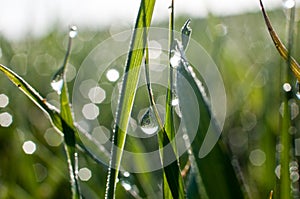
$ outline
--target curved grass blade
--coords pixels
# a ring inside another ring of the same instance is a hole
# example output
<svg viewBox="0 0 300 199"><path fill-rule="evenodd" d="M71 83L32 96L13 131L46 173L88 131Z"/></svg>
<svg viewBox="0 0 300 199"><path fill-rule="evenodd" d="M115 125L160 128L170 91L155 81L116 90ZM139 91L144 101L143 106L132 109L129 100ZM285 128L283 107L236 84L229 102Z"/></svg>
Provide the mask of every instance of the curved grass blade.
<svg viewBox="0 0 300 199"><path fill-rule="evenodd" d="M106 148L100 148L101 152L100 157L101 155L101 160L84 145L80 139L75 128L80 130L80 126L76 126L76 128L72 127L68 126L67 122L62 118L57 108L46 101L46 99L41 96L33 87L17 74L5 66L0 64L0 71L4 73L12 83L13 83L33 102L44 112L45 112L48 117L51 124L57 131L61 136L65 136L64 134L66 130L63 132L64 127L70 134L75 134L76 144L76 148L81 151L85 153L96 162L101 165L103 165L103 160L108 160L110 156L109 152L104 149ZM96 146L100 146L101 144L91 137L90 134L82 131L82 137L87 142Z"/></svg>
<svg viewBox="0 0 300 199"><path fill-rule="evenodd" d="M148 30L152 19L153 9L154 11L155 0L142 0L139 10L138 15L136 22L126 63L125 68L125 72L122 86L120 96L118 107L116 115L116 122L114 128L114 132L112 138L112 147L106 186L105 198L114 198L116 186L120 165L126 137L126 132L131 112L136 91L137 83L139 78L140 68L144 54L144 48L145 48Z"/></svg>
<svg viewBox="0 0 300 199"><path fill-rule="evenodd" d="M81 198L80 189L78 178L78 160L77 153L75 148L76 142L75 134L77 134L73 119L72 112L70 106L66 77L67 65L70 53L71 52L72 40L77 34L77 28L78 27L74 26L70 28L69 37L68 47L66 53L62 67L58 71L55 75L53 81L58 79L58 81L62 81L62 89L60 95L60 112L62 123L62 130L64 134L64 141L65 139L64 145L67 156L69 167L70 176L72 193L72 198L75 199Z"/></svg>
<svg viewBox="0 0 300 199"><path fill-rule="evenodd" d="M208 100L202 88L200 88L200 81L196 78L194 72L189 68L191 67L185 56L183 48L179 42L176 42L175 47L173 51L180 56L176 66L172 66L178 70L177 79L177 93L179 100L180 109L182 114L182 119L185 125L187 132L194 131L195 126L194 124L194 120L199 113L195 111L195 107L191 107L191 95L195 95L197 100L194 103L198 104L198 108L200 112L200 118L196 136L195 137L191 144L192 151L204 186L205 186L206 193L209 198L221 198L225 199L238 198L244 198L242 190L236 175L229 156L222 142L219 140L210 153L204 157L199 158L199 153L201 145L202 145L211 121L214 119L211 115L210 108L208 104ZM213 124L212 129L214 133L219 135L220 129L213 120ZM187 89L189 87L193 90Z"/></svg>
<svg viewBox="0 0 300 199"><path fill-rule="evenodd" d="M172 154L165 154L164 149L161 153L162 164L164 165L164 157L171 156L175 161L171 163L171 164L167 166L163 166L164 170L163 183L163 193L165 199L180 198L184 198L186 197L185 193L185 189L182 176L181 175L180 167L175 139L174 111L174 107L171 105L174 98L174 72L173 68L169 66L169 70L168 85L166 99L166 112L164 128L162 130L159 135L159 143L161 150L166 145L170 143L170 140L173 140L173 149ZM171 56L171 50L174 44L174 29L175 25L174 16L174 0L171 0L171 4L169 8L170 12L169 17L169 59Z"/></svg>
<svg viewBox="0 0 300 199"><path fill-rule="evenodd" d="M263 16L270 35L277 50L284 60L288 61L289 58L290 60L290 67L298 81L300 82L300 66L296 60L291 56L290 56L288 51L284 44L282 42L273 28L270 21L268 16L265 10L263 5L262 0L260 0L260 4Z"/></svg>
<svg viewBox="0 0 300 199"><path fill-rule="evenodd" d="M170 141L164 127L157 108L155 102L150 79L149 64L149 60L148 49L146 46L145 53L145 73L147 85L148 94L150 102L150 106L153 107L154 114L156 119L159 126L160 131L158 133L158 140L160 151L160 155L161 161L163 168L163 188L164 186L163 192L164 198L175 198L173 199L181 198L185 198L185 192L184 185L180 170L179 163L174 150L168 152L168 154L164 154L163 148L170 143ZM169 159L170 157L176 161L164 167L164 159L167 155ZM168 102L171 104L171 101Z"/></svg>
<svg viewBox="0 0 300 199"><path fill-rule="evenodd" d="M83 144L79 137L75 132L75 128L68 125L66 121L62 118L57 108L46 101L46 99L41 96L33 87L17 74L5 66L0 64L0 71L4 73L9 80L14 84L33 102L48 116L49 120L52 125L57 131L61 136L64 136L65 131L62 130L67 128L70 134L75 134L76 143L76 148L84 152L88 155L95 161L100 164L103 164L101 160L100 160L87 148ZM100 145L87 133L83 133L85 140L98 146ZM103 149L101 156L105 159L109 158L109 153Z"/></svg>

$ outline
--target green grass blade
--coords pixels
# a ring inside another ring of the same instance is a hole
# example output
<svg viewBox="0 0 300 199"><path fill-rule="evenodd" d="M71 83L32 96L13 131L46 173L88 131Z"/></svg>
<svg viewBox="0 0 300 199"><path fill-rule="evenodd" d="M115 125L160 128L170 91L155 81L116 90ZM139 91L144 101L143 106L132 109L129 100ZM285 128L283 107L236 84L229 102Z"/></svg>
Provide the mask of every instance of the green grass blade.
<svg viewBox="0 0 300 199"><path fill-rule="evenodd" d="M58 72L62 71L62 74L58 74L58 76L61 76L63 84L62 89L60 96L60 105L61 109L60 112L62 120L62 125L64 136L65 143L64 144L67 156L67 161L69 165L70 179L71 180L72 198L75 199L81 198L79 183L78 178L78 164L77 155L75 147L76 143L76 137L75 133L76 133L74 122L70 105L69 98L67 83L66 77L67 65L71 49L73 35L71 35L72 31L77 31L71 29L69 35L69 41L67 50L63 64L62 68ZM74 29L77 27L71 27Z"/></svg>
<svg viewBox="0 0 300 199"><path fill-rule="evenodd" d="M291 156L290 152L293 148L292 147L292 138L288 130L291 128L291 109L289 103L292 98L293 98L291 94L291 90L283 89L283 113L281 123L281 143L283 147L282 151L280 153L280 163L281 167L280 174L280 184L279 182L280 190L280 198L292 198L292 194L291 185L292 187L290 176L290 168ZM291 78L289 68L291 68L292 59L291 56L293 45L294 26L295 20L295 6L290 9L289 23L288 26L288 45L287 52L286 67L283 68L284 74L283 84L291 82Z"/></svg>
<svg viewBox="0 0 300 199"><path fill-rule="evenodd" d="M282 96L282 106L283 108L281 122L281 143L283 147L282 151L280 153L280 163L281 167L279 187L279 192L280 198L291 198L291 184L289 166L291 159L290 155L291 143L291 137L289 133L289 129L291 126L291 120L290 116L291 112L289 105L289 102L292 97L290 91L284 89ZM290 11L288 33L288 48L282 43L276 32L273 28L268 16L264 8L262 1L260 0L260 4L262 11L263 16L270 35L279 53L283 58L286 62L287 66L287 71L283 70L284 74L283 84L291 82L291 80L288 69L290 68L299 82L300 80L300 67L296 60L291 56L291 52L293 43L294 28L295 16L295 7L291 8Z"/></svg>
<svg viewBox="0 0 300 199"><path fill-rule="evenodd" d="M164 157L167 157L176 160L167 166L163 166L163 191L164 198L185 198L185 192L183 180L181 176L180 168L178 163L178 159L174 150L168 152L168 154L164 154L163 148L170 143L170 141L164 127L157 108L155 102L154 96L153 95L150 77L149 64L149 50L146 46L145 53L145 75L147 84L147 88L151 107L153 108L154 114L160 129L158 133L158 141L160 149L160 156L162 165L164 165ZM171 104L171 101L168 102Z"/></svg>
<svg viewBox="0 0 300 199"><path fill-rule="evenodd" d="M0 71L4 73L8 79L18 87L20 91L21 91L33 102L43 111L45 112L49 119L52 125L57 131L61 136L64 136L63 131L63 126L68 126L68 125L62 118L59 112L56 107L47 102L45 98L44 98L27 82L17 74L13 71L5 66L0 64ZM89 149L85 147L77 135L76 138L76 146L78 149L83 151L99 164L102 164L102 161L98 159L95 154L92 153ZM95 142L95 139L94 139L87 133L82 132L82 135L86 142L88 142L94 145L99 146L99 144ZM108 159L110 154L106 151L99 151L101 152L100 156L104 159ZM75 135L75 129L71 127L68 127L68 131L73 131Z"/></svg>
<svg viewBox="0 0 300 199"><path fill-rule="evenodd" d="M200 118L197 133L191 144L192 151L204 185L207 194L209 198L221 198L225 199L238 198L244 198L244 196L230 159L221 141L219 140L210 153L204 157L199 158L199 152L210 125L211 120L213 119L208 104L208 100L199 86L197 82L199 81L188 67L190 66L185 57L184 51L181 44L177 43L175 51L179 54L181 58L176 67L178 71L177 82L177 93L179 100L183 121L187 130L187 132L194 131L195 125L195 119L200 111ZM209 133L214 133L219 136L220 130L214 121L212 121L213 127ZM191 106L191 104L198 104L199 111L198 113L197 108ZM192 102L193 95L195 96L197 101Z"/></svg>
<svg viewBox="0 0 300 199"><path fill-rule="evenodd" d="M280 39L277 34L273 28L268 16L264 8L262 1L260 0L260 3L262 11L263 16L270 35L277 50L283 59L287 61L290 59L290 62L289 66L300 83L300 66L296 60L290 55L287 49Z"/></svg>
<svg viewBox="0 0 300 199"><path fill-rule="evenodd" d="M120 97L119 103L116 115L116 123L114 127L114 133L112 139L112 146L110 163L108 172L106 189L105 198L114 198L118 174L125 142L126 136L126 132L132 108L135 95L140 72L140 68L144 54L144 49L145 47L148 29L150 25L155 4L155 0L142 0L141 3L136 22L126 63L124 77Z"/></svg>

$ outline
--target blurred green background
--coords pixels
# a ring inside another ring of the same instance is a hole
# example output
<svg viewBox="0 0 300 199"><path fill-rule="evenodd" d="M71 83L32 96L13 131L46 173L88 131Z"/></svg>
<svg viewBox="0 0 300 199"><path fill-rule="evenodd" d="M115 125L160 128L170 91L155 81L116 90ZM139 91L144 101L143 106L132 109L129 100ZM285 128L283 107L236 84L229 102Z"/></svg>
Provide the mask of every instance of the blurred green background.
<svg viewBox="0 0 300 199"><path fill-rule="evenodd" d="M222 135L225 142L232 152L234 161L238 161L240 166L236 168L252 198L267 198L270 191L276 187L278 156L280 149L278 142L282 83L281 82L281 69L284 65L284 61L279 57L268 34L261 13L251 13L236 16L218 17L211 15L203 19L192 18L191 28L193 29L192 37L204 47L216 63L223 78L227 96L227 116ZM61 143L62 139L55 133L44 113L40 110L2 74L0 76L0 198L70 198L71 194L65 154ZM18 41L10 41L3 37L0 38L0 63L5 65L12 69L26 80L44 96L51 103L58 105L58 96L51 88L50 83L52 76L62 63L67 43L68 26L64 29L54 27L45 37L35 38L27 37ZM71 92L76 72L85 58L96 45L110 36L110 30L97 30L79 29L78 37L74 40L72 53L70 58L69 85ZM106 168L98 165L83 154L79 154L80 176L84 198L96 198L104 195L106 179ZM269 11L270 18L280 37L285 41L286 35L286 17L283 10ZM299 102L296 98L290 102L294 127L290 131L294 141L299 137ZM297 60L300 50L299 46L300 36L297 32L299 24L297 21L293 55ZM176 30L179 31L187 16L176 17ZM130 198L129 194L120 188L119 198ZM167 28L167 23L161 23L152 26ZM109 125L112 121L112 115L104 119ZM297 145L295 145L295 158L297 162ZM299 175L295 180L295 186L298 186ZM293 78L292 86L297 82ZM111 127L106 125L107 129L111 131Z"/></svg>

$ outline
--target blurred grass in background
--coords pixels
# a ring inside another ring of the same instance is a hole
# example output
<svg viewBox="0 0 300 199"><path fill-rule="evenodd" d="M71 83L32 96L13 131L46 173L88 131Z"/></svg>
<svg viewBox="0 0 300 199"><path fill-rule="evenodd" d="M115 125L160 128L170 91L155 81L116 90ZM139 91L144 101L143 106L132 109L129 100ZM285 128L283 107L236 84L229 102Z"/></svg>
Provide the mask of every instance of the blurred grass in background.
<svg viewBox="0 0 300 199"><path fill-rule="evenodd" d="M239 161L240 165L237 169L240 173L252 198L267 198L270 191L276 187L276 171L278 173L276 150L281 150L277 142L279 133L280 101L281 78L280 73L280 66L284 63L278 55L267 32L261 13L253 13L238 16L224 17L216 17L211 15L204 19L192 19L191 27L193 31L192 37L206 49L218 66L224 81L227 95L227 117L223 131L223 139L232 151L234 159ZM20 92L2 75L0 81L0 102L0 198L70 198L71 193L68 172L62 145L62 138L55 134L48 120L40 110ZM59 98L50 85L51 77L55 73L62 63L67 43L67 26L66 31L54 28L49 34L41 38L27 38L21 41L9 41L2 37L0 39L1 56L0 63L8 66L20 75L42 94L50 102L58 106ZM79 29L79 35L73 42L73 48L69 63L69 92L73 91L72 87L76 73L84 59L97 44L111 36L109 30L96 31ZM79 154L79 174L83 194L87 198L95 198L100 195L104 195L106 179L106 169L98 165L84 155ZM281 38L286 38L286 17L282 10L268 12L274 26ZM299 111L298 100L291 101L293 123L294 127L290 131L296 141L299 136ZM111 131L112 115L101 117L106 128ZM300 38L296 33L294 56L296 60L300 51L299 42ZM176 18L176 28L178 32L188 16ZM117 198L130 198L129 194L122 189L118 189ZM168 23L161 23L152 25L166 28Z"/></svg>

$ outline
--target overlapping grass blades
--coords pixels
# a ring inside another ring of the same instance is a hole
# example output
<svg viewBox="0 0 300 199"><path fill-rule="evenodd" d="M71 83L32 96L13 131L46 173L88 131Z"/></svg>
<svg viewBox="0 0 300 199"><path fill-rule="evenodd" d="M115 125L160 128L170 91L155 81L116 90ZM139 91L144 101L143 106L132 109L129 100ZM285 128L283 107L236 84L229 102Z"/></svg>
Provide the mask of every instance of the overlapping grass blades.
<svg viewBox="0 0 300 199"><path fill-rule="evenodd" d="M61 132L65 140L64 144L67 156L67 161L69 165L70 178L71 182L72 196L74 199L81 198L79 184L77 174L77 155L75 151L76 143L76 130L72 116L71 109L69 105L69 100L68 91L66 83L66 68L71 48L71 42L72 38L70 36L67 52L64 61L63 66L59 70L62 76L63 85L62 90L60 97L61 107L60 113L55 107L50 104L29 84L19 76L15 73L6 67L0 64L0 70L24 93L39 107L48 114L53 125L55 127ZM77 139L82 147L83 146L79 140L77 136Z"/></svg>
<svg viewBox="0 0 300 199"><path fill-rule="evenodd" d="M125 66L125 72L119 100L118 107L116 115L116 119L112 139L112 146L110 162L107 180L105 198L115 198L115 192L118 175L119 170L126 137L126 132L131 113L132 108L135 95L140 72L140 68L144 56L144 52L148 31L151 21L155 3L155 0L142 0L140 6L133 33L129 51L127 59Z"/></svg>
<svg viewBox="0 0 300 199"><path fill-rule="evenodd" d="M76 30L70 30L68 47L63 64L61 68L58 72L61 72L61 74L55 74L61 76L62 86L60 97L60 111L62 127L64 135L64 140L65 140L64 144L67 156L69 167L70 176L72 193L72 198L76 199L81 198L80 189L78 178L78 157L75 146L76 144L76 136L77 132L75 127L69 100L69 95L66 77L68 59L71 51L71 46L73 38L71 34Z"/></svg>
<svg viewBox="0 0 300 199"><path fill-rule="evenodd" d="M291 191L290 166L291 158L290 151L292 147L291 138L289 131L291 124L291 112L289 102L292 98L292 88L288 89L283 88L282 99L282 106L283 108L281 122L281 138L280 140L283 148L280 153L280 172L279 189L277 189L275 193L281 198L291 198ZM291 56L291 53L293 45L294 26L295 18L295 6L290 9L289 23L288 28L288 49L284 45L273 28L266 12L263 5L262 0L260 0L260 4L263 16L270 35L277 50L281 56L286 62L287 67L285 68L288 70L283 70L284 75L282 84L290 84L291 80L289 73L289 67L291 70L299 83L300 77L300 67L296 60ZM272 196L270 194L270 199Z"/></svg>
<svg viewBox="0 0 300 199"><path fill-rule="evenodd" d="M237 198L244 198L244 194L231 162L230 157L221 140L219 140L210 153L204 157L200 158L199 153L201 145L202 145L211 121L212 120L213 129L211 133L220 134L221 129L219 128L211 115L211 112L206 95L203 91L199 84L200 80L197 79L194 72L189 68L191 67L186 58L182 44L176 40L173 50L175 56L179 56L180 59L178 60L177 65L172 65L177 71L176 88L183 120L187 132L191 132L195 131L195 118L199 118L198 114L200 114L200 120L195 138L191 142L191 146L194 158L191 161L195 160L206 192L203 195L207 194L208 198L222 198L226 199ZM191 104L197 104L199 107L192 107ZM197 97L194 101L192 96Z"/></svg>

